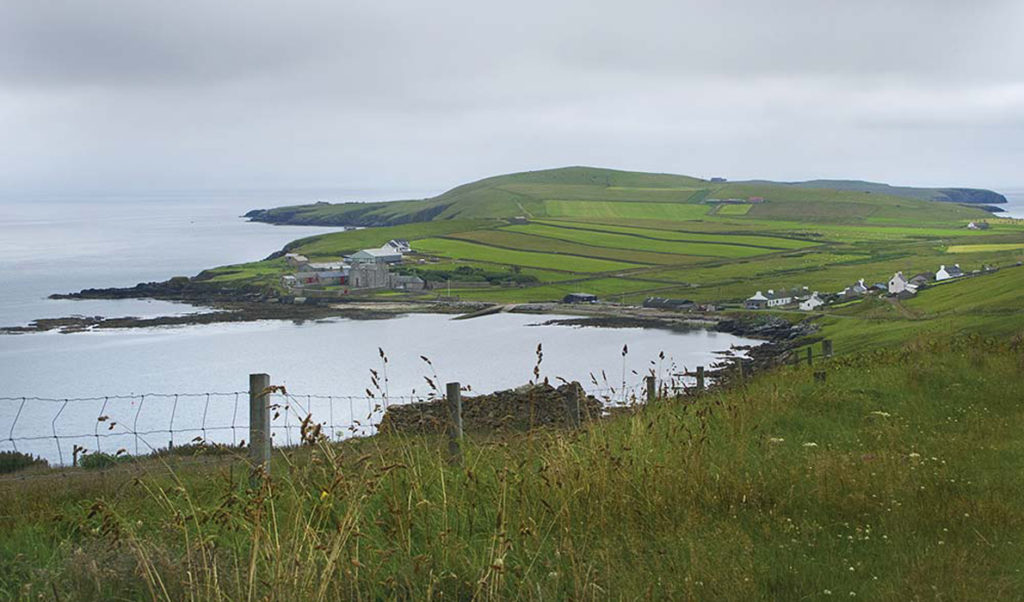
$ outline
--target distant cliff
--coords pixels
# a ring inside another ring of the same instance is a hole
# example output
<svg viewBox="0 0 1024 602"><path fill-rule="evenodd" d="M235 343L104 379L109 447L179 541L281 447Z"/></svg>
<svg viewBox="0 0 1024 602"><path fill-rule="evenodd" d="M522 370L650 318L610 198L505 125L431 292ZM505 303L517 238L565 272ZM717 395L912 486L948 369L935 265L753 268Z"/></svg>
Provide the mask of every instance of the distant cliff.
<svg viewBox="0 0 1024 602"><path fill-rule="evenodd" d="M865 192L869 193L934 201L968 204L991 205L1008 203L1005 196L989 189L963 188L940 188L893 186L887 184L856 180L815 180L799 182L779 182L764 180L753 180L741 183L763 185Z"/></svg>

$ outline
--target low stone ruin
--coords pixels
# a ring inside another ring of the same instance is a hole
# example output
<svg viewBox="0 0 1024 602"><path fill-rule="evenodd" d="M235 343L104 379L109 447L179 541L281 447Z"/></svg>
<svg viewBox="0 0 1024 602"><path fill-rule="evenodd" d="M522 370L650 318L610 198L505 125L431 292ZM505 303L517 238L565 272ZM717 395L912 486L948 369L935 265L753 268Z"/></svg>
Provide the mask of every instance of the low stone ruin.
<svg viewBox="0 0 1024 602"><path fill-rule="evenodd" d="M578 395L581 421L594 420L602 415L603 405L597 398L585 394L577 381L556 388L548 384L531 385L474 397L462 397L463 429L468 432L523 431L541 427L565 428L569 426L567 404L572 395ZM448 418L446 400L440 399L407 405L393 405L388 407L379 427L380 433L427 434L443 433Z"/></svg>

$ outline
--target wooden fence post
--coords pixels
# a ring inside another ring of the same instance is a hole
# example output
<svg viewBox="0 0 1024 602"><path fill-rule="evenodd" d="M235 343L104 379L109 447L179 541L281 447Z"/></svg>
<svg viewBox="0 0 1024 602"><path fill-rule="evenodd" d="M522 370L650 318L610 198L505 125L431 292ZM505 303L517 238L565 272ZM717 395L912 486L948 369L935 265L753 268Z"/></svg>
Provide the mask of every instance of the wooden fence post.
<svg viewBox="0 0 1024 602"><path fill-rule="evenodd" d="M460 442L463 436L462 406L461 393L461 385L457 382L446 383L446 398L448 414L447 428L449 455L449 460L454 464L461 464L461 455Z"/></svg>
<svg viewBox="0 0 1024 602"><path fill-rule="evenodd" d="M833 343L831 339L823 339L822 342L822 353L823 357L827 358L831 358L833 355Z"/></svg>
<svg viewBox="0 0 1024 602"><path fill-rule="evenodd" d="M270 386L270 379L269 374L249 374L249 457L254 469L262 470L265 475L270 475L271 437L269 404L270 396L268 390ZM254 483L258 479L254 478Z"/></svg>
<svg viewBox="0 0 1024 602"><path fill-rule="evenodd" d="M646 398L648 403L651 403L655 401L657 396L656 383L656 377L649 375L645 377L646 391Z"/></svg>
<svg viewBox="0 0 1024 602"><path fill-rule="evenodd" d="M809 345L806 349L806 353L807 363L810 367L813 363L813 349L811 345Z"/></svg>
<svg viewBox="0 0 1024 602"><path fill-rule="evenodd" d="M573 383L571 390L565 399L565 403L567 415L567 423L570 429L579 429L581 424L580 403L581 388L577 383Z"/></svg>
<svg viewBox="0 0 1024 602"><path fill-rule="evenodd" d="M705 381L704 366L697 366L696 377L696 382L697 389L700 393L705 390Z"/></svg>

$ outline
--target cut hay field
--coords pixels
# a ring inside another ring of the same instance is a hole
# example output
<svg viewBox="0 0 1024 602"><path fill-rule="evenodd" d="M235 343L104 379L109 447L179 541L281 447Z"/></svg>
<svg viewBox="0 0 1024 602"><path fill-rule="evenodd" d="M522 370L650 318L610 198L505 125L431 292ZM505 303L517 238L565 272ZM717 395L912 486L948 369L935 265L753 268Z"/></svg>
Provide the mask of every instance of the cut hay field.
<svg viewBox="0 0 1024 602"><path fill-rule="evenodd" d="M958 245L953 245L947 248L947 252L952 253L974 253L996 251L1019 250L1024 250L1024 243L1001 243L997 244L980 244Z"/></svg>
<svg viewBox="0 0 1024 602"><path fill-rule="evenodd" d="M578 217L640 219L662 219L674 221L697 219L705 215L709 208L704 205L664 202L620 202L569 200L547 200L544 204L546 215L550 217Z"/></svg>
<svg viewBox="0 0 1024 602"><path fill-rule="evenodd" d="M564 230L577 230L596 233L585 236L597 236L603 233L623 234L650 240L679 241L737 245L759 247L772 250L799 249L819 244L811 241L767 235L763 236L750 235L746 233L724 232L712 234L687 230L697 224L693 222L661 222L663 227L658 229L618 226L604 223L598 224L560 220L538 220L536 224L525 226L510 226L509 230L551 235L556 237L577 236L584 236L583 234L574 234Z"/></svg>
<svg viewBox="0 0 1024 602"><path fill-rule="evenodd" d="M421 252L459 259L464 259L504 265L515 265L573 272L603 272L633 268L637 264L585 257L567 256L544 252L519 251L453 239L429 238L417 242L417 249Z"/></svg>
<svg viewBox="0 0 1024 602"><path fill-rule="evenodd" d="M642 245L618 246L597 245L567 237L557 238L509 229L494 229L453 234L446 238L462 240L503 248L573 256L598 258L642 264L663 265L676 265L696 262L701 258L673 252L679 250L685 250L689 247L644 249Z"/></svg>

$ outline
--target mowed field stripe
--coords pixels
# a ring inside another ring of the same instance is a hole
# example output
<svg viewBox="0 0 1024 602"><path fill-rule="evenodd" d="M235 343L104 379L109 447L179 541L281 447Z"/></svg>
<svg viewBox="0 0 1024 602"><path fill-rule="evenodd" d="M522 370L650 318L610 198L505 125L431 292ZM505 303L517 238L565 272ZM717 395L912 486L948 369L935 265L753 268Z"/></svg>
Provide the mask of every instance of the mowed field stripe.
<svg viewBox="0 0 1024 602"><path fill-rule="evenodd" d="M466 240L500 248L604 259L649 265L667 266L672 265L688 265L706 260L706 257L639 248L627 248L592 245L553 237L506 231L502 229L451 234L443 238Z"/></svg>
<svg viewBox="0 0 1024 602"><path fill-rule="evenodd" d="M596 273L641 267L637 264L587 257L570 256L550 253L514 250L462 240L446 238L430 238L417 241L417 249L431 254L459 259L464 259L487 263L540 268L571 273L576 272Z"/></svg>
<svg viewBox="0 0 1024 602"><path fill-rule="evenodd" d="M540 221L526 225L508 226L502 229L538 234L542 231L554 232L558 230L573 230L610 236L617 236L664 242L718 245L764 249L768 251L796 250L810 247L820 243L803 240L759 236L745 232L740 234L690 232L678 230L660 230L653 234L649 230L600 224ZM567 240L579 240L579 236Z"/></svg>
<svg viewBox="0 0 1024 602"><path fill-rule="evenodd" d="M753 245L706 241L661 239L647 236L604 231L595 229L538 225L529 226L510 226L503 229L544 238L567 241L602 248L639 250L693 256L738 258L791 250L787 249Z"/></svg>

